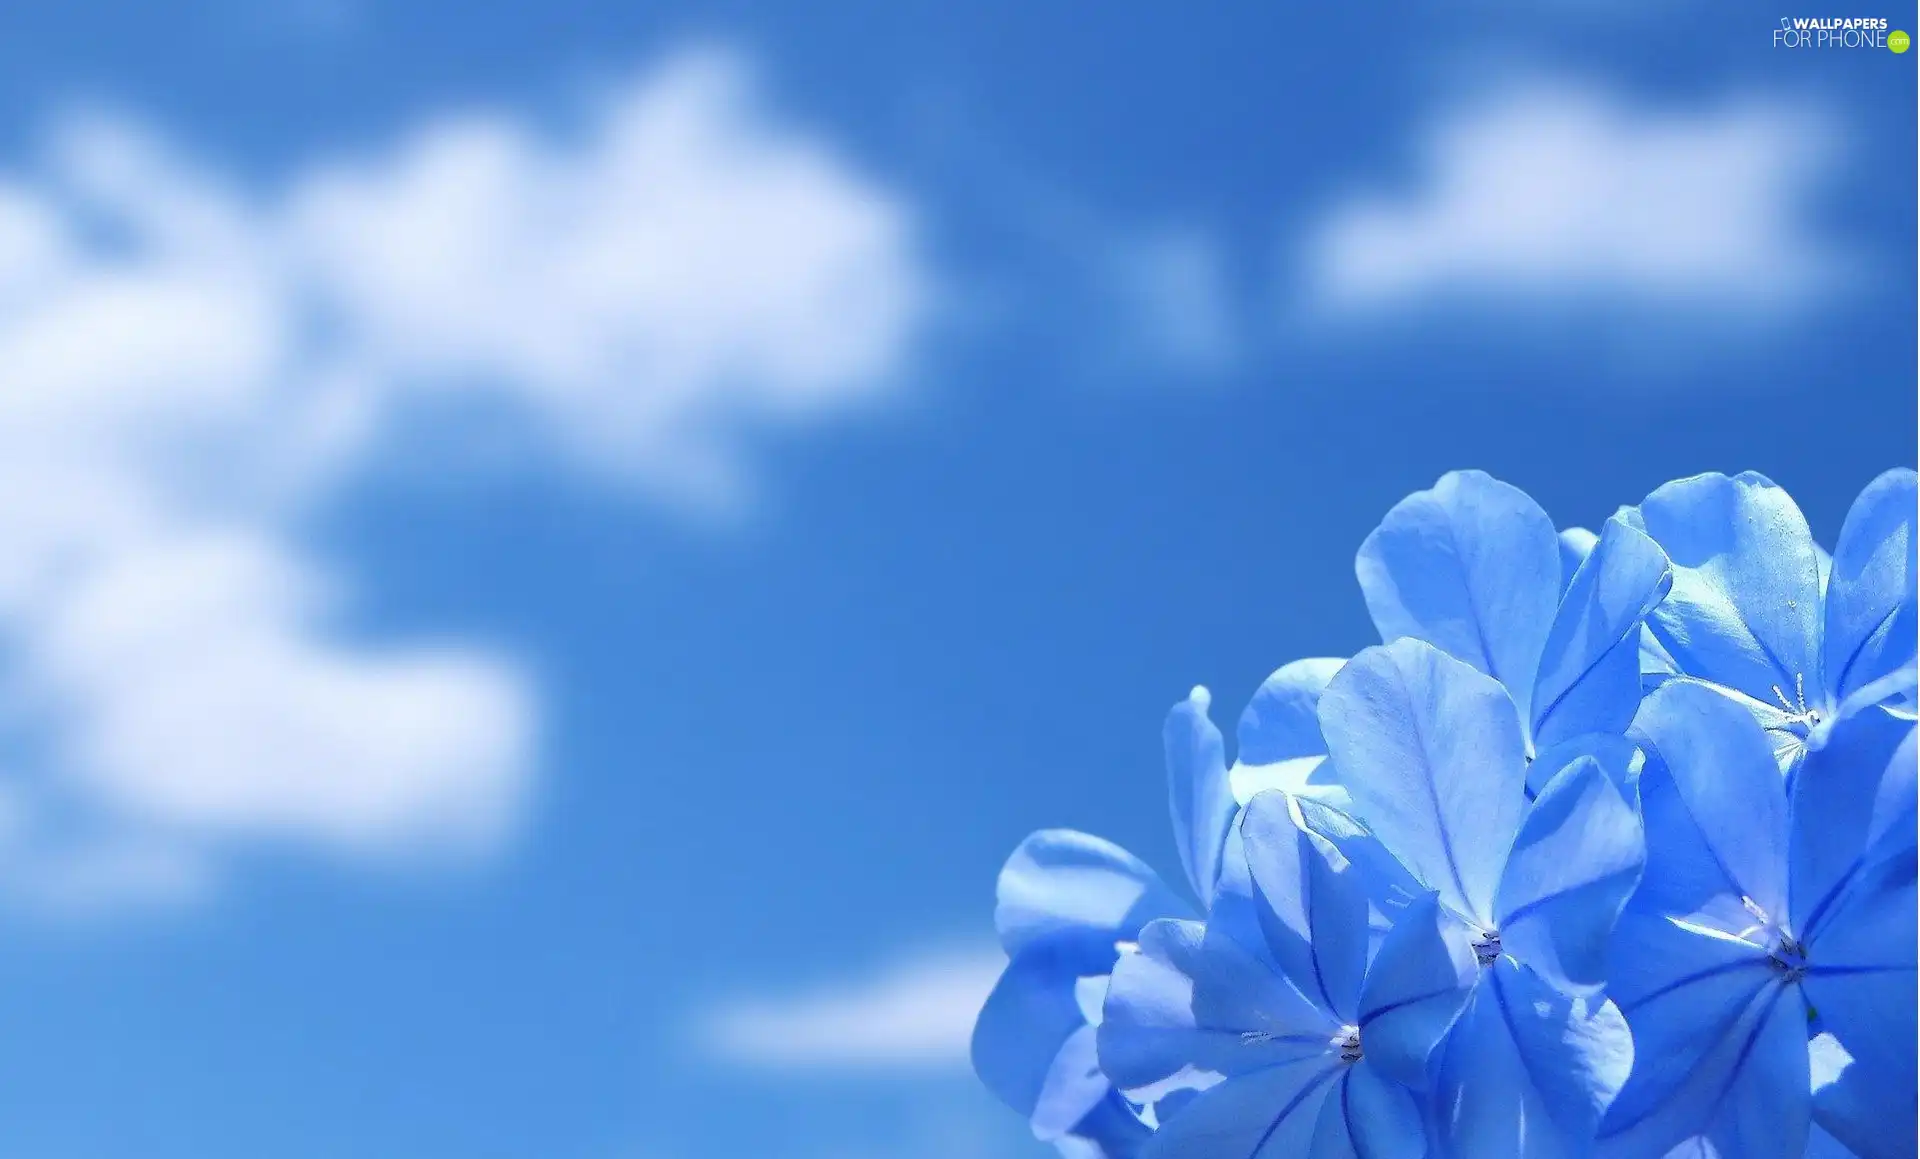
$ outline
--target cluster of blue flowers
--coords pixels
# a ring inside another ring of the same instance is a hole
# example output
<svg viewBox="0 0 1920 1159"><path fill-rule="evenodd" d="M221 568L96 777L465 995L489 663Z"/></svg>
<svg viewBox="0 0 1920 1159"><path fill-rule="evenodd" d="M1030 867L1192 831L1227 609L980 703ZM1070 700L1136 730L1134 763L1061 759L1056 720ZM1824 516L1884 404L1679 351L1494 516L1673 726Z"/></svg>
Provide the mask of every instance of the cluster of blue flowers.
<svg viewBox="0 0 1920 1159"><path fill-rule="evenodd" d="M1010 962L976 1023L972 1056L981 1079L1067 1155L1081 1159L1708 1159L1891 1158L1916 1154L1916 474L1903 468L1879 476L1857 499L1829 557L1788 495L1761 475L1703 475L1667 484L1593 532L1557 529L1525 493L1476 471L1450 474L1396 506L1358 551L1357 576L1383 645L1279 668L1241 714L1232 764L1202 688L1173 709L1164 727L1175 837L1190 893L1184 897L1133 855L1099 838L1063 829L1032 834L1002 870L995 921Z"/></svg>

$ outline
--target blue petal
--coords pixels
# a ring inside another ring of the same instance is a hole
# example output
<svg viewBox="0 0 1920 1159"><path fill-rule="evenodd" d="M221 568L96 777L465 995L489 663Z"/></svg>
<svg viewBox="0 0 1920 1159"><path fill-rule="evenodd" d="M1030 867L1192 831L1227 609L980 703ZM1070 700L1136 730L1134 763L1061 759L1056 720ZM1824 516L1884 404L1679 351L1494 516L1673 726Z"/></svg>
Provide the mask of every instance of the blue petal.
<svg viewBox="0 0 1920 1159"><path fill-rule="evenodd" d="M1870 709L1839 723L1819 750L1809 751L1792 787L1791 885L1793 927L1803 940L1813 943L1844 901L1844 896L1879 859L1915 844L1912 830L1914 777L1908 740L1914 724L1880 709Z"/></svg>
<svg viewBox="0 0 1920 1159"><path fill-rule="evenodd" d="M1803 745L1810 750L1824 747L1834 729L1853 717L1876 708L1892 712L1908 720L1915 719L1920 700L1920 671L1910 664L1857 687L1808 732Z"/></svg>
<svg viewBox="0 0 1920 1159"><path fill-rule="evenodd" d="M1916 472L1898 467L1879 476L1862 492L1849 512L1837 543L1826 597L1824 655L1825 685L1834 699L1842 699L1856 688L1914 661L1916 646Z"/></svg>
<svg viewBox="0 0 1920 1159"><path fill-rule="evenodd" d="M1598 538L1591 530L1580 527L1571 527L1561 531L1558 537L1561 565L1561 590L1563 595L1581 565L1596 545Z"/></svg>
<svg viewBox="0 0 1920 1159"><path fill-rule="evenodd" d="M1271 791L1255 798L1247 807L1239 824L1255 897L1255 913L1269 953L1298 990L1344 1023L1353 1023L1369 951L1369 900L1359 871L1327 841L1298 824L1288 796Z"/></svg>
<svg viewBox="0 0 1920 1159"><path fill-rule="evenodd" d="M1560 544L1550 519L1524 492L1475 470L1445 474L1431 490L1414 493L1394 507L1360 548L1355 567L1370 612L1384 642L1406 637L1424 640L1507 685L1524 720L1531 719L1530 698L1545 641L1560 599Z"/></svg>
<svg viewBox="0 0 1920 1159"><path fill-rule="evenodd" d="M1144 1143L1151 1137L1152 1130L1117 1092L1111 1092L1067 1134L1050 1140L1063 1159L1135 1159Z"/></svg>
<svg viewBox="0 0 1920 1159"><path fill-rule="evenodd" d="M1556 774L1581 759L1595 760L1625 799L1636 800L1639 792L1639 782L1645 763L1645 755L1636 742L1628 736L1597 733L1586 733L1543 749L1528 766L1527 779L1528 794L1536 798Z"/></svg>
<svg viewBox="0 0 1920 1159"><path fill-rule="evenodd" d="M1610 1159L1662 1154L1691 1137L1704 1136L1718 1156L1743 1159L1802 1159L1810 1121L1807 1011L1796 987L1777 981L1760 988L1695 1062L1666 1100L1624 1115L1624 1098L1603 1126L1601 1154Z"/></svg>
<svg viewBox="0 0 1920 1159"><path fill-rule="evenodd" d="M1124 954L1115 966L1099 1031L1099 1062L1115 1085L1140 1101L1150 1101L1163 1090L1200 1084L1209 1075L1230 1075L1307 1058L1327 1058L1337 1025L1269 966L1230 938L1212 934L1196 922L1162 920L1149 924L1141 935L1138 952Z"/></svg>
<svg viewBox="0 0 1920 1159"><path fill-rule="evenodd" d="M1628 909L1684 919L1695 925L1735 936L1756 926L1756 917L1743 902L1744 888L1730 877L1725 866L1719 861L1657 751L1647 742L1645 767L1638 781L1643 828L1646 835L1647 866Z"/></svg>
<svg viewBox="0 0 1920 1159"><path fill-rule="evenodd" d="M1666 556L1652 540L1617 517L1604 524L1599 541L1571 583L1546 641L1533 697L1533 738L1538 747L1589 732L1620 733L1630 724L1640 699L1639 633L1648 613L1667 593L1673 580Z"/></svg>
<svg viewBox="0 0 1920 1159"><path fill-rule="evenodd" d="M1808 1044L1812 1074L1814 1127L1810 1137L1806 1159L1908 1159L1916 1153L1912 1131L1888 1130L1890 1124L1912 1124L1916 1117L1915 1085L1911 1066L1882 1069L1862 1060L1855 1060L1831 1033L1822 1033Z"/></svg>
<svg viewBox="0 0 1920 1159"><path fill-rule="evenodd" d="M1065 1039L1055 1057L1029 1117L1030 1126L1038 1139L1050 1141L1075 1132L1114 1095L1111 1085L1099 1067L1097 1057L1097 1028L1083 1024Z"/></svg>
<svg viewBox="0 0 1920 1159"><path fill-rule="evenodd" d="M1607 943L1622 908L1637 884L1646 861L1640 818L1595 760L1583 757L1556 775L1530 809L1506 865L1497 901L1503 950L1563 991L1584 995L1597 994L1605 983Z"/></svg>
<svg viewBox="0 0 1920 1159"><path fill-rule="evenodd" d="M1116 942L1133 941L1144 924L1157 917L1187 914L1191 909L1165 887L1151 868L1120 847L1099 838L1069 830L1044 830L1030 835L1007 861L998 880L995 924L1003 947L1012 958L1044 944L1071 963L1070 973L1085 975L1104 974L1117 956Z"/></svg>
<svg viewBox="0 0 1920 1159"><path fill-rule="evenodd" d="M1777 922L1786 914L1788 812L1784 788L1763 729L1733 701L1696 682L1675 680L1661 686L1647 698L1635 723L1666 766L1682 813L1697 829L1705 848L1733 887ZM1657 844L1662 835L1649 819L1649 845Z"/></svg>
<svg viewBox="0 0 1920 1159"><path fill-rule="evenodd" d="M1691 1111L1667 1106L1711 1053L1728 1048L1725 1041L1759 992L1774 985L1778 979L1764 947L1673 918L1639 911L1637 901L1623 918L1613 938L1611 995L1631 1025L1637 1060L1631 1077L1610 1112L1610 1122L1621 1130L1659 1113L1678 1125L1669 1127L1673 1140L1692 1132L1697 1124L1678 1121Z"/></svg>
<svg viewBox="0 0 1920 1159"><path fill-rule="evenodd" d="M1650 628L1644 628L1640 636L1639 653L1643 684L1649 687L1658 682L1657 678L1679 674L1678 665Z"/></svg>
<svg viewBox="0 0 1920 1159"><path fill-rule="evenodd" d="M1910 857L1886 864L1878 881L1864 882L1845 909L1808 949L1810 967L1801 985L1821 1024L1858 1063L1860 1073L1827 1097L1820 1119L1845 1138L1856 1138L1878 1125L1914 1122L1916 1085L1915 1036L1920 1013L1916 1005L1916 911L1914 864Z"/></svg>
<svg viewBox="0 0 1920 1159"><path fill-rule="evenodd" d="M1239 719L1237 760L1231 772L1235 797L1243 804L1260 791L1275 789L1306 795L1340 794L1325 761L1326 749L1316 713L1321 692L1345 661L1337 659L1318 658L1293 661L1274 672L1261 686Z"/></svg>
<svg viewBox="0 0 1920 1159"><path fill-rule="evenodd" d="M1454 1155L1558 1159L1591 1154L1597 1124L1626 1079L1635 1050L1625 1022L1611 1003L1592 1004L1560 994L1531 972L1503 957L1487 970L1443 1048L1438 1103L1443 1115L1441 1129Z"/></svg>
<svg viewBox="0 0 1920 1159"><path fill-rule="evenodd" d="M1401 1084L1421 1089L1427 1085L1431 1055L1455 1021L1479 977L1479 966L1465 929L1439 906L1436 896L1428 892L1407 907L1381 945L1370 966L1362 990L1359 1021L1365 1058Z"/></svg>
<svg viewBox="0 0 1920 1159"><path fill-rule="evenodd" d="M1674 570L1672 593L1649 617L1649 623L1682 672L1734 688L1759 701L1773 703L1776 687L1792 697L1796 679L1817 680L1820 603L1819 560L1807 522L1786 492L1762 476L1748 472L1733 478L1711 473L1669 483L1647 497L1640 509L1646 530L1670 557Z"/></svg>
<svg viewBox="0 0 1920 1159"><path fill-rule="evenodd" d="M1577 685L1556 702L1554 713L1534 723L1532 744L1537 752L1586 736L1624 733L1640 703L1647 684L1644 668L1645 655L1637 634L1624 639L1595 660Z"/></svg>
<svg viewBox="0 0 1920 1159"><path fill-rule="evenodd" d="M1030 1120L1043 1111L1055 1122L1064 1116L1067 1126L1085 1115L1105 1094L1109 1083L1094 1070L1073 1074L1070 1067L1056 1072L1056 1063L1078 1032L1089 1031L1075 996L1075 975L1043 950L1010 961L977 1017L971 1041L971 1063L985 1086L998 1098Z"/></svg>
<svg viewBox="0 0 1920 1159"><path fill-rule="evenodd" d="M1208 717L1210 697L1204 688L1195 687L1187 699L1170 710L1163 732L1176 843L1190 882L1203 907L1211 905L1220 870L1221 851L1237 808L1230 786L1221 734Z"/></svg>
<svg viewBox="0 0 1920 1159"><path fill-rule="evenodd" d="M1865 861L1872 863L1920 844L1920 754L1916 750L1916 730L1909 728L1905 738L1889 760L1876 797L1868 827Z"/></svg>
<svg viewBox="0 0 1920 1159"><path fill-rule="evenodd" d="M1235 824L1230 828L1223 854L1223 864L1213 904L1206 916L1206 938L1210 941L1230 939L1272 974L1284 976L1284 970L1268 949L1262 923L1264 902L1257 899L1240 824Z"/></svg>
<svg viewBox="0 0 1920 1159"><path fill-rule="evenodd" d="M1365 1060L1345 1068L1335 1081L1335 1085L1322 1102L1307 1159L1422 1159L1427 1143L1421 1109L1412 1092L1382 1076Z"/></svg>
<svg viewBox="0 0 1920 1159"><path fill-rule="evenodd" d="M1296 796L1293 807L1306 828L1328 841L1351 863L1361 871L1360 876L1370 902L1369 924L1373 934L1372 945L1376 949L1381 938L1409 904L1426 896L1428 892L1374 834L1350 815L1320 800Z"/></svg>
<svg viewBox="0 0 1920 1159"><path fill-rule="evenodd" d="M1205 1091L1169 1118L1141 1150L1142 1159L1298 1159L1308 1153L1320 1108L1338 1076L1337 1067L1322 1059L1269 1068L1234 1078Z"/></svg>
<svg viewBox="0 0 1920 1159"><path fill-rule="evenodd" d="M1463 916L1491 926L1493 893L1524 809L1525 743L1511 702L1500 684L1421 641L1403 640L1363 651L1336 676L1321 700L1320 715L1330 751L1360 818L1420 880Z"/></svg>
<svg viewBox="0 0 1920 1159"><path fill-rule="evenodd" d="M1810 1131L1804 1159L1863 1159L1857 1153L1841 1144L1835 1137L1820 1127L1817 1121ZM1887 1154L1886 1159L1892 1159L1903 1152L1897 1150ZM1816 1121L1818 1116L1818 1098L1816 1094ZM1911 1154L1910 1150L1903 1153Z"/></svg>

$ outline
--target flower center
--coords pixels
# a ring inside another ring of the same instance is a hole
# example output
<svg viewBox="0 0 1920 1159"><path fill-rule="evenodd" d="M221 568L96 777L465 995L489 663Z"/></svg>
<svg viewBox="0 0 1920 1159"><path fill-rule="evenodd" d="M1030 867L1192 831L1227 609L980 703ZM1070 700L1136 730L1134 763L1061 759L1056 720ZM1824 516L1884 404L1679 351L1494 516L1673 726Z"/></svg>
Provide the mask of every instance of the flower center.
<svg viewBox="0 0 1920 1159"><path fill-rule="evenodd" d="M1798 940L1782 932L1769 956L1769 965L1788 982L1798 982L1807 972L1808 960L1805 948Z"/></svg>
<svg viewBox="0 0 1920 1159"><path fill-rule="evenodd" d="M1798 982L1808 970L1808 959L1805 947L1797 938L1772 919L1765 910L1750 898L1742 896L1743 907L1756 919L1757 924L1742 932L1743 937L1759 936L1770 946L1768 964L1788 982Z"/></svg>
<svg viewBox="0 0 1920 1159"><path fill-rule="evenodd" d="M1503 953L1500 933L1496 930L1487 930L1481 932L1471 944L1479 965L1483 968L1492 967Z"/></svg>
<svg viewBox="0 0 1920 1159"><path fill-rule="evenodd" d="M1342 1063L1350 1065L1359 1061L1363 1056L1359 1027L1349 1025L1343 1027L1330 1041L1331 1047L1339 1056Z"/></svg>
<svg viewBox="0 0 1920 1159"><path fill-rule="evenodd" d="M1794 694L1791 700L1780 685L1773 685L1772 690L1787 717L1786 727L1802 736L1808 731L1820 724L1822 716L1817 707L1810 707L1806 699L1803 674L1796 673L1794 680Z"/></svg>

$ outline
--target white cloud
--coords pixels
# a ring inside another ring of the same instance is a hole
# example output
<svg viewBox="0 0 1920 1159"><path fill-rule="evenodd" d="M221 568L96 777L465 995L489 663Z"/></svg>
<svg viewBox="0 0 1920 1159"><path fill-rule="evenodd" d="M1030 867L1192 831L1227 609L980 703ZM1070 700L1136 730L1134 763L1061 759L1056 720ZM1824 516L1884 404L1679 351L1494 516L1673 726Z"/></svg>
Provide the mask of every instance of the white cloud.
<svg viewBox="0 0 1920 1159"><path fill-rule="evenodd" d="M694 468L677 483L729 483L735 462L728 443L741 420L791 421L837 410L890 386L929 296L912 250L912 217L898 198L855 173L819 141L771 125L756 111L741 62L727 56L697 55L604 100L591 133L583 143L559 147L505 118L468 116L430 125L388 159L321 169L292 199L292 242L385 373L450 389L496 390L545 422L595 469L631 476Z"/></svg>
<svg viewBox="0 0 1920 1159"><path fill-rule="evenodd" d="M1683 111L1636 105L1600 90L1532 82L1455 111L1425 135L1418 181L1403 195L1356 194L1338 203L1313 231L1307 256L1308 288L1318 304L1338 310L1360 310L1465 291L1532 300L1603 294L1658 304L1684 303L1714 309L1766 309L1801 301L1845 273L1830 248L1817 239L1807 218L1810 196L1830 174L1837 155L1835 134L1809 110L1758 99L1730 100L1711 108Z"/></svg>
<svg viewBox="0 0 1920 1159"><path fill-rule="evenodd" d="M131 121L92 110L57 120L44 159L0 176L0 638L0 737L9 762L0 772L0 873L19 892L66 896L145 886L187 894L210 850L273 839L364 855L489 848L510 830L532 773L538 716L531 682L512 659L467 644L350 640L339 629L357 586L300 540L304 516L379 455L432 453L397 416L494 409L526 436L518 448L671 503L737 500L747 480L742 451L755 429L824 419L882 396L900 379L932 298L905 203L810 134L767 113L741 59L712 51L686 53L602 96L576 126L540 129L508 114L459 112L431 120L376 154L300 162L264 185L242 184Z"/></svg>
<svg viewBox="0 0 1920 1159"><path fill-rule="evenodd" d="M530 695L510 664L467 649L348 650L302 629L323 617L314 569L262 537L204 532L175 535L93 563L51 606L36 630L35 674L43 683L64 732L77 781L99 799L145 823L207 833L303 837L371 848L444 841L486 843L511 817L530 747Z"/></svg>
<svg viewBox="0 0 1920 1159"><path fill-rule="evenodd" d="M716 1012L704 1029L710 1048L721 1057L740 1064L785 1069L914 1072L966 1068L973 1023L1006 960L996 949L976 949L920 956L864 979L818 991L738 1002Z"/></svg>

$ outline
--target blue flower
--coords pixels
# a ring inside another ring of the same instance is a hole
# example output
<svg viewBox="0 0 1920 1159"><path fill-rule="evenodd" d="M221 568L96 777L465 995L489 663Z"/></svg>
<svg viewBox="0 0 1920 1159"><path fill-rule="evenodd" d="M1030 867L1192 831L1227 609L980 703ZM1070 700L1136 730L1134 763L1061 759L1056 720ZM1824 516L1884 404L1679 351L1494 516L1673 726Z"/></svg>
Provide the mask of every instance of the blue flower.
<svg viewBox="0 0 1920 1159"><path fill-rule="evenodd" d="M1319 712L1331 756L1361 820L1437 900L1447 930L1470 946L1481 966L1464 1008L1433 1062L1437 1135L1446 1154L1476 1159L1588 1154L1599 1120L1627 1077L1634 1051L1626 1023L1604 993L1607 944L1616 919L1642 873L1645 856L1639 816L1620 789L1636 780L1628 746L1598 746L1540 774L1542 789L1530 803L1524 718L1499 682L1421 641L1405 639L1361 652L1335 677L1321 698Z"/></svg>
<svg viewBox="0 0 1920 1159"><path fill-rule="evenodd" d="M1630 723L1641 696L1639 651L1642 623L1674 582L1666 556L1650 538L1624 518L1609 519L1597 537L1578 530L1559 535L1546 513L1523 492L1476 470L1445 474L1430 490L1415 493L1396 505L1361 546L1355 569L1372 618L1384 642L1409 637L1425 641L1504 685L1521 720L1523 749L1530 757L1577 738L1621 735Z"/></svg>
<svg viewBox="0 0 1920 1159"><path fill-rule="evenodd" d="M1199 910L1172 892L1149 866L1110 841L1068 830L1045 830L1029 836L1006 863L999 878L995 925L1009 961L976 1021L971 1050L975 1071L995 1095L1028 1118L1038 1138L1058 1143L1090 1145L1112 1159L1130 1156L1150 1130L1115 1092L1096 1064L1095 1035L1108 976L1122 949L1134 943L1149 920L1204 912L1215 897L1227 835L1238 808L1231 789L1222 738L1207 716L1208 694L1198 688L1168 715L1164 735L1176 843Z"/></svg>
<svg viewBox="0 0 1920 1159"><path fill-rule="evenodd" d="M1869 1159L1914 1155L1915 1074L1916 761L1913 722L1878 707L1851 714L1807 752L1791 784L1782 778L1766 732L1740 704L1704 684L1674 680L1650 694L1636 724L1653 750L1642 783L1649 856L1647 876L1616 936L1611 989L1634 1029L1640 1062L1603 1127L1609 1155L1662 1155L1687 1139L1741 1159L1799 1159L1809 1137L1809 1116L1855 1153Z"/></svg>
<svg viewBox="0 0 1920 1159"><path fill-rule="evenodd" d="M1161 1098L1171 1089L1196 1090L1164 1113L1162 1126L1142 1150L1143 1159L1300 1156L1304 1159L1420 1159L1427 1147L1421 1095L1430 1054L1463 1002L1478 969L1468 946L1443 934L1447 922L1433 893L1408 894L1384 938L1375 935L1377 881L1306 821L1301 802L1267 791L1248 804L1239 826L1238 852L1208 923L1162 919L1145 927L1137 950L1122 957L1114 972L1099 1033L1100 1063L1116 1083L1139 1099Z"/></svg>
<svg viewBox="0 0 1920 1159"><path fill-rule="evenodd" d="M1785 493L1762 477L1705 475L1668 484L1592 532L1560 531L1526 494L1478 472L1454 472L1395 506L1358 552L1355 569L1383 644L1351 659L1298 660L1271 675L1240 718L1232 765L1201 688L1171 712L1165 732L1175 839L1196 906L1187 904L1135 857L1100 839L1060 830L1033 834L1002 871L997 924L1010 962L975 1028L974 1062L985 1083L1073 1159L1632 1159L1894 1159L1914 1156L1916 879L1920 854L1916 735L1916 474L1885 473L1861 494L1828 558Z"/></svg>
<svg viewBox="0 0 1920 1159"><path fill-rule="evenodd" d="M1902 467L1883 473L1865 488L1847 516L1831 559L1816 545L1804 516L1784 490L1759 474L1705 474L1665 484L1628 515L1658 542L1674 562L1673 593L1647 620L1664 669L1710 683L1740 702L1769 731L1781 769L1791 771L1820 727L1853 710L1902 694L1899 672L1914 663L1916 635L1916 474Z"/></svg>

